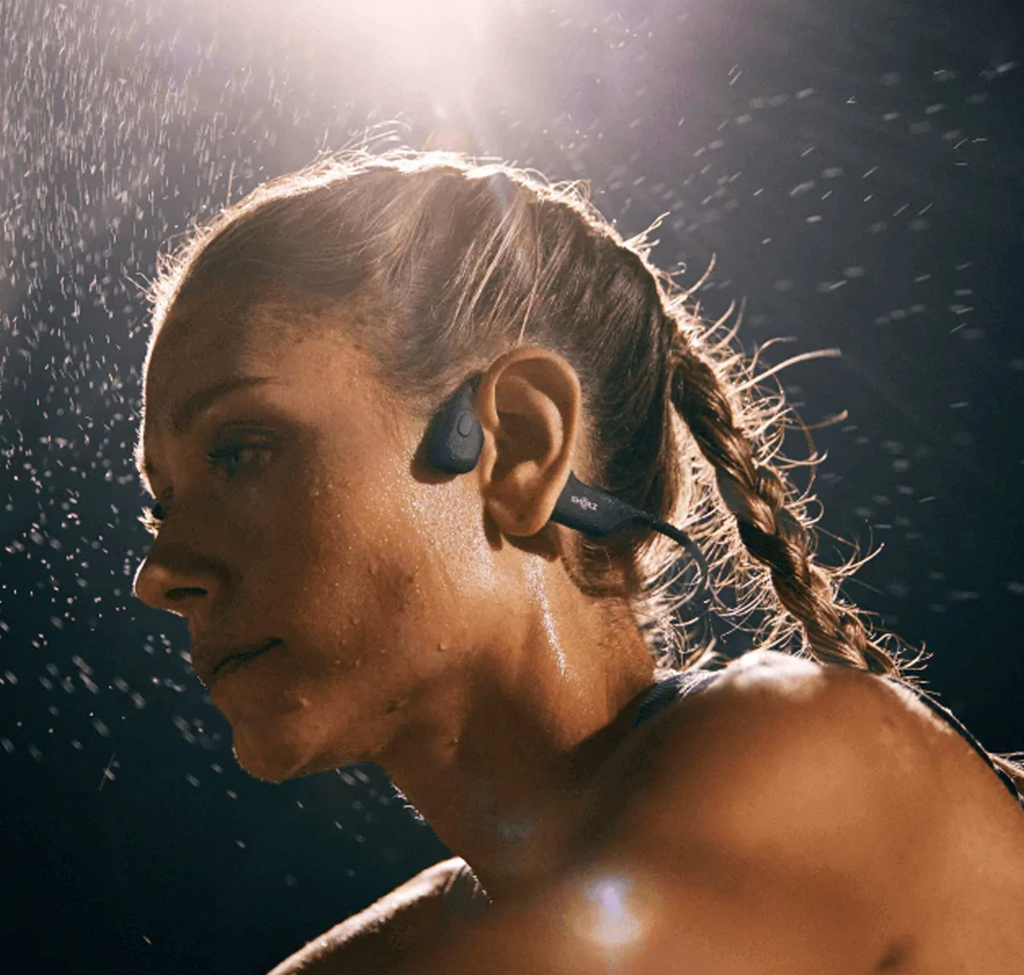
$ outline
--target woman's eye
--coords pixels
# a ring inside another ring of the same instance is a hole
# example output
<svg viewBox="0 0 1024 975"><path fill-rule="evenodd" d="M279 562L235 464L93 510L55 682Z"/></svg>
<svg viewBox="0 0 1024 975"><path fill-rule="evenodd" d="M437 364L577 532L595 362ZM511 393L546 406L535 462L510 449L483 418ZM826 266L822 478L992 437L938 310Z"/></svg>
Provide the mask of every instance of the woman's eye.
<svg viewBox="0 0 1024 975"><path fill-rule="evenodd" d="M271 445L264 442L257 443L236 441L231 441L219 445L207 453L210 469L215 472L223 472L226 476L231 477L239 471L252 465L263 466L269 456Z"/></svg>

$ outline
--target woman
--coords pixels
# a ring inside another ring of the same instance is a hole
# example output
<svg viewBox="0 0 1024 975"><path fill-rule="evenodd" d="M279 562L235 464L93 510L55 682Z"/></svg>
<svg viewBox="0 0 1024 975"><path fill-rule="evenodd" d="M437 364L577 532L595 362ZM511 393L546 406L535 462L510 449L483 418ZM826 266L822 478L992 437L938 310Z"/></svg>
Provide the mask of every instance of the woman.
<svg viewBox="0 0 1024 975"><path fill-rule="evenodd" d="M351 152L266 184L199 230L157 276L140 454L156 538L135 582L141 600L187 617L195 669L232 726L237 759L252 775L274 782L359 761L378 761L459 857L431 869L300 951L276 972L730 973L1017 972L1024 953L1024 814L1015 787L1024 777L1008 760L991 757L907 676L908 666L837 593L853 565L831 570L814 562L811 521L777 457L786 412L781 400L756 395L748 363L691 313L669 277L650 266L645 240L623 241L574 185L550 185L534 174L445 154ZM735 614L765 613L762 647L720 668L676 612L696 588L677 579L681 550L657 524L685 525L721 583L737 592ZM602 537L568 527L557 506L574 484L598 486L647 517ZM437 469L436 416L477 439L463 467Z"/></svg>

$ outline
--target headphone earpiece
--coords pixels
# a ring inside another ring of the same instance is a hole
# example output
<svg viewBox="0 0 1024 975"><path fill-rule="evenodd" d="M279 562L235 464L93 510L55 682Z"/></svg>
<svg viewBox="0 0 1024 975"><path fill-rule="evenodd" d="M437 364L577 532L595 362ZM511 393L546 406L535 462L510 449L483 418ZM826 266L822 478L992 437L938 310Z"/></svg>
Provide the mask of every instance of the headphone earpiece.
<svg viewBox="0 0 1024 975"><path fill-rule="evenodd" d="M472 405L472 398L477 382L475 378L465 382L452 393L430 420L424 439L424 454L431 467L443 473L460 474L469 472L476 466L483 444L482 429Z"/></svg>
<svg viewBox="0 0 1024 975"><path fill-rule="evenodd" d="M686 533L616 498L600 489L582 482L571 472L554 508L551 520L592 538L603 538L636 524L643 524L672 538L686 548L701 570L700 595L707 601L708 566L699 548ZM441 473L464 474L474 469L481 453L484 438L481 425L471 402L479 379L477 375L464 382L447 398L430 420L423 440L423 454L430 466Z"/></svg>

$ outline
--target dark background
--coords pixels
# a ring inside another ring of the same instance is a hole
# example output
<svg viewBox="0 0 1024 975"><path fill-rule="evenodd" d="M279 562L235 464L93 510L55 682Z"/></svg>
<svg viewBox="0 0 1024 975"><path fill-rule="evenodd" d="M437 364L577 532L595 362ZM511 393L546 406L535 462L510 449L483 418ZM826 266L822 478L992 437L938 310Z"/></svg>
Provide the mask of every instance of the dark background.
<svg viewBox="0 0 1024 975"><path fill-rule="evenodd" d="M396 796L379 768L349 768L274 787L248 778L232 760L229 729L188 667L184 628L130 599L131 574L148 540L135 518L142 499L131 469L146 314L139 293L162 244L266 178L369 134L386 144L464 149L535 167L555 178L591 178L596 202L630 236L667 212L655 258L695 282L715 255L716 268L700 296L707 316L744 302L747 350L783 335L762 362L838 346L843 356L795 365L781 375L790 399L809 424L849 411L846 420L816 431L824 531L878 553L845 591L916 647L928 647L930 685L991 750L1024 749L1022 486L1024 105L1020 0L840 0L496 1L444 23L444 5L326 3L0 0L0 820L1 972L260 972L448 851ZM820 558L836 564L852 551L825 534Z"/></svg>

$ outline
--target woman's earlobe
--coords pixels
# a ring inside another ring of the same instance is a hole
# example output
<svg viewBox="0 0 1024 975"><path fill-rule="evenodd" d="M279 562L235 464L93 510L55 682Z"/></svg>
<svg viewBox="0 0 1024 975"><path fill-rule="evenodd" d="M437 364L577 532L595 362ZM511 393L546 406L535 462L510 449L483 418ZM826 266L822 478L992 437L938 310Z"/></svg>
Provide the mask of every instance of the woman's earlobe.
<svg viewBox="0 0 1024 975"><path fill-rule="evenodd" d="M551 521L551 515L561 489L552 490L550 486L537 479L527 484L515 471L497 480L493 480L484 489L485 502L491 517L504 534L513 537L528 537L537 534Z"/></svg>

